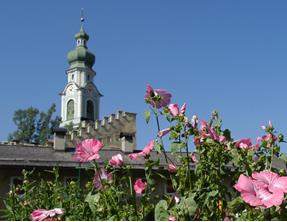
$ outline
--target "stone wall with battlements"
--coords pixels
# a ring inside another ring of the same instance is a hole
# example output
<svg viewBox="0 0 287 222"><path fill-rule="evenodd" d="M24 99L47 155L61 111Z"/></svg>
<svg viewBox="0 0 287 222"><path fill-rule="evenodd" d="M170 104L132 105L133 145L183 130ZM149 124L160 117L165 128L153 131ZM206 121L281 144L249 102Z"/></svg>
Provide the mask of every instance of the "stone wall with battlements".
<svg viewBox="0 0 287 222"><path fill-rule="evenodd" d="M109 116L105 117L101 120L91 121L81 121L80 125L73 128L73 130L69 131L66 136L66 147L75 147L75 144L80 140L88 138L96 138L103 142L105 146L104 149L112 148L115 149L120 149L126 152L133 152L136 148L136 113L125 112L123 111L118 111L118 112Z"/></svg>

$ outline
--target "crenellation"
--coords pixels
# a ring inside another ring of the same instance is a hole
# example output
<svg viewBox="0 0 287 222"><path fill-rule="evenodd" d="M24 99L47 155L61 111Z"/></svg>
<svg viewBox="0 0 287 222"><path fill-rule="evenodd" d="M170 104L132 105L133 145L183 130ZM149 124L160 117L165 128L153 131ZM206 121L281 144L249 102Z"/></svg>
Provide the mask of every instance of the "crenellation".
<svg viewBox="0 0 287 222"><path fill-rule="evenodd" d="M95 130L98 130L100 128L101 122L100 120L96 120L95 123Z"/></svg>
<svg viewBox="0 0 287 222"><path fill-rule="evenodd" d="M94 122L90 121L81 121L81 123L70 132L67 135L67 143L71 144L79 138L83 139L88 138L96 138L101 140L104 144L106 148L116 148L121 149L126 152L130 152L132 150L136 148L136 114L128 112L121 111L112 114L108 116L106 116L101 120L95 120Z"/></svg>
<svg viewBox="0 0 287 222"><path fill-rule="evenodd" d="M115 114L111 114L109 117L109 121L108 121L111 125L115 119L116 114L115 116Z"/></svg>

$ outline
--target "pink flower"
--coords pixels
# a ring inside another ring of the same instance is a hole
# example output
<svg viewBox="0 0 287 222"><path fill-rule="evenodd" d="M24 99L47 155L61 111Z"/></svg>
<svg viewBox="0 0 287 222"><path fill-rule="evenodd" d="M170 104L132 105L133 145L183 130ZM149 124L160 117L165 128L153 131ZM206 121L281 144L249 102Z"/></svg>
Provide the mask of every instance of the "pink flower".
<svg viewBox="0 0 287 222"><path fill-rule="evenodd" d="M193 128L197 128L198 122L198 117L195 115L193 115L191 121L192 126Z"/></svg>
<svg viewBox="0 0 287 222"><path fill-rule="evenodd" d="M76 150L74 154L74 159L82 162L86 162L94 160L98 160L100 157L99 152L103 147L104 146L99 140L95 139L86 139L76 145Z"/></svg>
<svg viewBox="0 0 287 222"><path fill-rule="evenodd" d="M195 136L193 140L193 141L195 145L196 146L200 144L201 142L201 138L197 136Z"/></svg>
<svg viewBox="0 0 287 222"><path fill-rule="evenodd" d="M39 209L35 210L31 213L31 217L32 221L40 221L49 220L49 218L52 218L56 216L56 215L60 215L64 213L64 210L61 208L56 208L51 210Z"/></svg>
<svg viewBox="0 0 287 222"><path fill-rule="evenodd" d="M174 117L181 115L185 115L184 114L186 110L186 104L185 102L179 110L178 104L170 104L168 107L171 115Z"/></svg>
<svg viewBox="0 0 287 222"><path fill-rule="evenodd" d="M141 153L143 153L141 154L145 157L150 154L150 153L154 147L154 140L153 140L149 142L144 148Z"/></svg>
<svg viewBox="0 0 287 222"><path fill-rule="evenodd" d="M236 148L245 149L252 148L252 144L251 139L247 138L249 139L242 139L238 141L236 141L235 146Z"/></svg>
<svg viewBox="0 0 287 222"><path fill-rule="evenodd" d="M276 141L277 139L277 137L276 136L272 134L267 134L269 135L265 135L262 137L262 141L263 139L264 141L272 143Z"/></svg>
<svg viewBox="0 0 287 222"><path fill-rule="evenodd" d="M109 161L110 165L114 166L115 167L119 166L118 167L123 165L123 158L121 154L117 154L117 155L112 156L111 160Z"/></svg>
<svg viewBox="0 0 287 222"><path fill-rule="evenodd" d="M235 189L240 192L243 200L247 203L252 206L263 206L269 208L273 206L277 206L281 205L284 198L284 193L287 188L283 188L286 186L286 177L279 177L279 175L269 171L263 171L259 173L253 173L252 178L243 175L240 175L238 182L234 186Z"/></svg>
<svg viewBox="0 0 287 222"><path fill-rule="evenodd" d="M141 194L145 189L147 185L147 183L142 181L142 179L137 179L134 185L134 189L137 194Z"/></svg>
<svg viewBox="0 0 287 222"><path fill-rule="evenodd" d="M128 154L128 156L131 160L135 160L139 157L139 153L130 153L132 154Z"/></svg>
<svg viewBox="0 0 287 222"><path fill-rule="evenodd" d="M192 152L191 156L192 162L196 163L197 162L198 162L196 155L196 152Z"/></svg>
<svg viewBox="0 0 287 222"><path fill-rule="evenodd" d="M154 147L154 140L153 140L149 142L144 148L141 152L137 153L133 153L128 155L128 156L131 160L135 160L139 157L141 156L146 157L149 155L150 155L150 153Z"/></svg>
<svg viewBox="0 0 287 222"><path fill-rule="evenodd" d="M270 128L272 130L273 129L273 125L271 121L269 119L268 125L266 126L262 126L262 128L264 131L268 131Z"/></svg>
<svg viewBox="0 0 287 222"><path fill-rule="evenodd" d="M93 180L94 187L97 189L102 189L104 188L102 182L104 183L107 182L114 180L113 179L112 173L109 173L103 169L101 169L100 173L96 173Z"/></svg>
<svg viewBox="0 0 287 222"><path fill-rule="evenodd" d="M167 106L170 102L172 95L165 90L161 89L155 89L155 90L149 85L147 85L146 94L144 98L145 98L146 103L148 103L152 105L153 107L158 109L163 107Z"/></svg>
<svg viewBox="0 0 287 222"><path fill-rule="evenodd" d="M176 173L177 169L177 167L173 164L168 164L168 171L171 173Z"/></svg>
<svg viewBox="0 0 287 222"><path fill-rule="evenodd" d="M222 135L220 135L216 132L214 128L210 126L209 125L206 121L202 120L201 119L200 134L200 141L196 141L200 143L204 141L204 139L206 139L208 138L221 143L225 143L226 142L226 138Z"/></svg>
<svg viewBox="0 0 287 222"><path fill-rule="evenodd" d="M169 216L168 221L176 221L176 217L174 216Z"/></svg>
<svg viewBox="0 0 287 222"><path fill-rule="evenodd" d="M287 193L287 176L281 176L281 177L277 174L273 172L265 170L266 171L258 172L260 173L256 172L252 173L252 177L262 186L266 188L271 192L281 191L285 193Z"/></svg>
<svg viewBox="0 0 287 222"><path fill-rule="evenodd" d="M181 108L180 110L180 114L184 115L186 111L186 103L184 103Z"/></svg>
<svg viewBox="0 0 287 222"><path fill-rule="evenodd" d="M158 137L161 138L169 133L171 130L170 128L165 128L167 129L164 129L158 132Z"/></svg>

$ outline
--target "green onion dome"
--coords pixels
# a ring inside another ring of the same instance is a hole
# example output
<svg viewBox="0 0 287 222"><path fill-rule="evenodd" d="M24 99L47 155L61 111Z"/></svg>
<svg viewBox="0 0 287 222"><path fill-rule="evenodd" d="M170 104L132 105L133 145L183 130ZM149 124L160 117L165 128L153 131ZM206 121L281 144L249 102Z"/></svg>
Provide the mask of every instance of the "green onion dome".
<svg viewBox="0 0 287 222"><path fill-rule="evenodd" d="M70 68L79 67L85 67L87 66L90 67L91 69L95 62L95 55L89 51L86 45L87 45L87 41L89 40L89 36L84 30L82 25L81 28L79 32L75 35L76 42L77 44L76 48L68 53L67 58L70 65Z"/></svg>

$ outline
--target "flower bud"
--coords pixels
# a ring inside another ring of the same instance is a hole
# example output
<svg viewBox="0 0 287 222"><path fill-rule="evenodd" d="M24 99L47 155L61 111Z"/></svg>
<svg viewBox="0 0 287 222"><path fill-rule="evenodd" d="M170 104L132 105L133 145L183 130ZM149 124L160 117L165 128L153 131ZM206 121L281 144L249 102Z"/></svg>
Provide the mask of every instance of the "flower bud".
<svg viewBox="0 0 287 222"><path fill-rule="evenodd" d="M213 119L217 119L218 117L218 113L215 109L212 113L212 117Z"/></svg>

